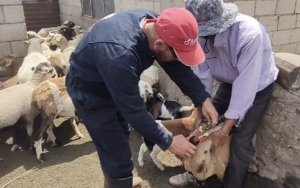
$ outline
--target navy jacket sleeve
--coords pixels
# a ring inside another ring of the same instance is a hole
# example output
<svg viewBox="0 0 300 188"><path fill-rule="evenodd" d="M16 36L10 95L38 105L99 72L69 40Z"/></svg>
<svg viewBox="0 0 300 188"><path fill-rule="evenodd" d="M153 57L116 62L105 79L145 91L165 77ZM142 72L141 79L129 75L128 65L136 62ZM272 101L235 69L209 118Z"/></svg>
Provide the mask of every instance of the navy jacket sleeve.
<svg viewBox="0 0 300 188"><path fill-rule="evenodd" d="M159 63L159 64L169 76L181 90L181 91L191 99L196 107L197 107L209 97L209 94L205 91L205 87L200 80L194 73L191 68L183 64L179 61L173 61L171 62L165 62Z"/></svg>
<svg viewBox="0 0 300 188"><path fill-rule="evenodd" d="M99 64L98 68L103 80L105 83L118 109L123 116L129 124L143 136L159 146L163 150L167 150L172 143L173 139L161 126L157 124L151 115L147 110L145 105L140 95L138 86L139 78L134 67L130 66L130 62L136 61L133 55L129 51L127 53L118 57L108 59L104 64Z"/></svg>

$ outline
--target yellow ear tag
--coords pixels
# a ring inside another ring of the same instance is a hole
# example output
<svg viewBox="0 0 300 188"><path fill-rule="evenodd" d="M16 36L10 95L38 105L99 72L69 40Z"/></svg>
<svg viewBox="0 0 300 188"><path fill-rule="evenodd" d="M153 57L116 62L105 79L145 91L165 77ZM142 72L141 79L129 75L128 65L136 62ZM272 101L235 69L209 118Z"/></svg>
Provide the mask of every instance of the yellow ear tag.
<svg viewBox="0 0 300 188"><path fill-rule="evenodd" d="M200 133L201 132L203 132L203 129L201 125L199 128Z"/></svg>
<svg viewBox="0 0 300 188"><path fill-rule="evenodd" d="M209 136L209 133L205 133L204 136Z"/></svg>

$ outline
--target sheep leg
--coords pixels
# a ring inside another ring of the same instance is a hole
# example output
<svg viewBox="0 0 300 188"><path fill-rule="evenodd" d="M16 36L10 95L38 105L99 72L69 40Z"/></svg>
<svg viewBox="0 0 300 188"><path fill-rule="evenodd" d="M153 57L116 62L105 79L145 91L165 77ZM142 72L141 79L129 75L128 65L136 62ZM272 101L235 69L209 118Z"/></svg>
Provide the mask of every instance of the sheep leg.
<svg viewBox="0 0 300 188"><path fill-rule="evenodd" d="M34 141L35 141L34 145L36 149L36 151L37 159L43 163L45 160L42 153L42 144L44 141L42 139L43 135L51 125L52 124L55 117L55 115L52 115L48 116L44 113L42 111L42 118L43 120L41 125L36 133L34 137Z"/></svg>
<svg viewBox="0 0 300 188"><path fill-rule="evenodd" d="M146 145L145 144L144 142L140 147L138 158L138 160L139 166L143 166L144 165L144 161L143 160L144 154L148 149Z"/></svg>
<svg viewBox="0 0 300 188"><path fill-rule="evenodd" d="M47 130L46 132L48 136L47 139L48 144L50 142L52 142L52 146L56 146L57 145L55 141L56 139L56 138L53 132L53 123L51 123L51 124Z"/></svg>
<svg viewBox="0 0 300 188"><path fill-rule="evenodd" d="M43 141L42 137L37 141L35 141L34 146L36 148L36 152L37 158L42 164L45 160L42 154L43 150L42 149L42 144L44 143L44 139Z"/></svg>
<svg viewBox="0 0 300 188"><path fill-rule="evenodd" d="M75 117L71 117L70 120L70 122L74 131L79 138L81 138L85 136L82 134L78 128L76 121L76 118Z"/></svg>
<svg viewBox="0 0 300 188"><path fill-rule="evenodd" d="M164 171L164 167L160 162L157 157L158 154L161 150L156 144L153 148L153 150L150 155L153 161L156 165L161 171Z"/></svg>

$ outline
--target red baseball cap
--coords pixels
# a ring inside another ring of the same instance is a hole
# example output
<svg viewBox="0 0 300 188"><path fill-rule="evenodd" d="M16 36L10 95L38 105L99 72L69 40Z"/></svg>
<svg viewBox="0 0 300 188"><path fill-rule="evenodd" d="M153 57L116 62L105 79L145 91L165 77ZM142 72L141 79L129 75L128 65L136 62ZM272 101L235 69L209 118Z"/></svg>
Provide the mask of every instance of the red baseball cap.
<svg viewBox="0 0 300 188"><path fill-rule="evenodd" d="M158 35L166 44L173 48L177 56L182 63L186 65L191 66L199 64L205 61L205 55L201 47L198 42L198 30L199 32L198 25L196 19L191 12L183 8L169 8L164 10L158 18L153 20L155 23L155 28Z"/></svg>

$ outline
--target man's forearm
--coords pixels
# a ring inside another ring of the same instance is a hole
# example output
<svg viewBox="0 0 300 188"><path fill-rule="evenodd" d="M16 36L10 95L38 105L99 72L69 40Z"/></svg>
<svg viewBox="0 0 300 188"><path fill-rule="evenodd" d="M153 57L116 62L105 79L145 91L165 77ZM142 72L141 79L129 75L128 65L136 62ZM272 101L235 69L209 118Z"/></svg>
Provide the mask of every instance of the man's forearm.
<svg viewBox="0 0 300 188"><path fill-rule="evenodd" d="M224 124L222 128L221 127L221 132L224 134L228 135L230 132L233 126L235 125L236 121L235 119L226 119Z"/></svg>

